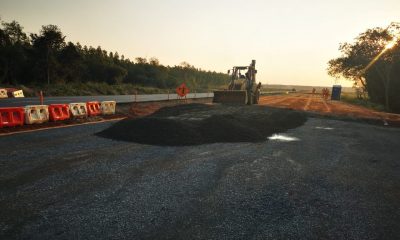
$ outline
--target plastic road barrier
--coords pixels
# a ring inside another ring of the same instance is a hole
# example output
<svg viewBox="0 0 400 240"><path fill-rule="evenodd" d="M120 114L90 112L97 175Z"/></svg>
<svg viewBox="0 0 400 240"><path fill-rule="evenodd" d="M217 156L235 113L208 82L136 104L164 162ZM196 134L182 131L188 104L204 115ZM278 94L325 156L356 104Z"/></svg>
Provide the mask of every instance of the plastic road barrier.
<svg viewBox="0 0 400 240"><path fill-rule="evenodd" d="M72 116L76 118L87 117L87 110L86 103L70 103L69 106L70 112Z"/></svg>
<svg viewBox="0 0 400 240"><path fill-rule="evenodd" d="M22 90L19 90L12 92L12 96L16 98L23 98L24 96L24 94Z"/></svg>
<svg viewBox="0 0 400 240"><path fill-rule="evenodd" d="M102 101L101 104L101 113L104 115L110 115L115 114L116 106L116 102L114 101Z"/></svg>
<svg viewBox="0 0 400 240"><path fill-rule="evenodd" d="M7 90L5 89L0 89L0 98L8 98Z"/></svg>
<svg viewBox="0 0 400 240"><path fill-rule="evenodd" d="M48 122L49 118L49 114L48 107L47 105L27 105L29 106L25 106L25 124L32 124Z"/></svg>
<svg viewBox="0 0 400 240"><path fill-rule="evenodd" d="M48 110L49 108L49 115L50 121L56 121L65 120L70 118L70 113L68 104L50 104Z"/></svg>
<svg viewBox="0 0 400 240"><path fill-rule="evenodd" d="M24 108L22 107L14 107L10 108L0 108L0 128L5 127L22 126L24 123Z"/></svg>
<svg viewBox="0 0 400 240"><path fill-rule="evenodd" d="M100 105L100 103L96 101L92 101L94 102L87 102L87 107L88 115L91 116L96 116L100 114L101 114Z"/></svg>

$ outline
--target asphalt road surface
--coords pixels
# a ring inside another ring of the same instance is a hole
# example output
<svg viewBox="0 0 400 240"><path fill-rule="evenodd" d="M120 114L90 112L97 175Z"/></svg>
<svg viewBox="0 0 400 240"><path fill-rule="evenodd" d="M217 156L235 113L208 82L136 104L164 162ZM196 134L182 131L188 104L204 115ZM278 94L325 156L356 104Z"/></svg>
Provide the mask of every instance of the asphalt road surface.
<svg viewBox="0 0 400 240"><path fill-rule="evenodd" d="M178 98L177 94L149 94L145 95L137 95L135 100L135 95L114 95L106 96L108 95L98 96L78 96L56 97L44 97L44 104L60 104L77 102L100 101L115 101L118 103L140 102L159 101ZM16 107L30 105L36 105L40 104L39 97L33 97L35 98L29 97L31 98L12 98L0 99L0 107ZM187 98L198 98L213 97L213 93L191 93L187 95Z"/></svg>
<svg viewBox="0 0 400 240"><path fill-rule="evenodd" d="M304 125L262 143L212 144L188 147L163 147L108 140L93 135L113 123L104 123L41 131L0 137L0 239L400 239L400 129L349 122L311 118Z"/></svg>

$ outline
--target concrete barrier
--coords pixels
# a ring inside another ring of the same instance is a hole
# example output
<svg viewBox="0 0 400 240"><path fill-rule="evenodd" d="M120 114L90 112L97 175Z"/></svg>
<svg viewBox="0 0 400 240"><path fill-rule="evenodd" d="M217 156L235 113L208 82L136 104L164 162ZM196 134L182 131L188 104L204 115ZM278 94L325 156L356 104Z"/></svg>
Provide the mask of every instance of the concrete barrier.
<svg viewBox="0 0 400 240"><path fill-rule="evenodd" d="M34 124L48 122L49 120L49 115L48 106L46 105L28 105L27 107L26 105L24 109L25 113L25 124Z"/></svg>
<svg viewBox="0 0 400 240"><path fill-rule="evenodd" d="M8 98L7 90L5 89L0 89L0 98Z"/></svg>
<svg viewBox="0 0 400 240"><path fill-rule="evenodd" d="M23 98L24 96L24 94L22 90L16 90L18 91L13 91L12 94L13 97L18 98Z"/></svg>
<svg viewBox="0 0 400 240"><path fill-rule="evenodd" d="M70 103L69 106L70 112L73 117L78 118L87 117L88 114L87 111L86 103Z"/></svg>
<svg viewBox="0 0 400 240"><path fill-rule="evenodd" d="M116 101L102 101L101 104L101 113L104 115L110 115L115 114L116 106Z"/></svg>

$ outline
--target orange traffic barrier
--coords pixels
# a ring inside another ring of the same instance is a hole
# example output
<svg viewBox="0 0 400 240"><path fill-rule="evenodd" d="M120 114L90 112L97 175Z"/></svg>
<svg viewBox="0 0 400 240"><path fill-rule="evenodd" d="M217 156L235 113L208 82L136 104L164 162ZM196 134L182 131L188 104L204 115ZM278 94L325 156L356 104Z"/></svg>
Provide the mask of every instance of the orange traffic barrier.
<svg viewBox="0 0 400 240"><path fill-rule="evenodd" d="M56 121L69 119L70 117L69 105L67 104L52 104L50 105L49 106L49 113L50 121Z"/></svg>
<svg viewBox="0 0 400 240"><path fill-rule="evenodd" d="M88 102L86 103L87 107L87 111L89 116L96 116L101 114L100 103L98 101L94 101L92 102Z"/></svg>
<svg viewBox="0 0 400 240"><path fill-rule="evenodd" d="M22 126L24 123L24 108L22 107L14 107L10 108L0 108L0 128L5 127Z"/></svg>

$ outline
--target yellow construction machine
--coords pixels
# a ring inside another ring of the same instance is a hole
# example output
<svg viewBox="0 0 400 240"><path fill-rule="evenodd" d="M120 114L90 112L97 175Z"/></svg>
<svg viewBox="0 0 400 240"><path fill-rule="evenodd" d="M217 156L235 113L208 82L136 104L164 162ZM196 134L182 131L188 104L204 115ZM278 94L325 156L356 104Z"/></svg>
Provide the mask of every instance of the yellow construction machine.
<svg viewBox="0 0 400 240"><path fill-rule="evenodd" d="M255 69L255 65L256 61L252 59L250 66L234 66L233 69L228 71L228 74L230 74L231 79L227 90L214 91L214 95L213 102L216 103L244 104L248 104L249 105L254 104L258 104L260 94L261 82L257 86L256 80L256 76L257 70Z"/></svg>

